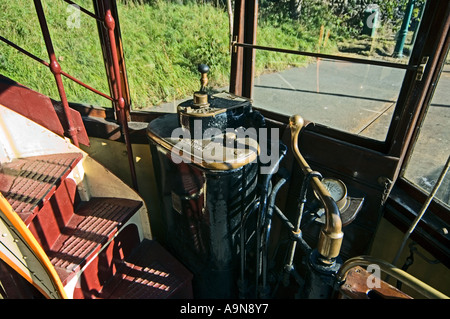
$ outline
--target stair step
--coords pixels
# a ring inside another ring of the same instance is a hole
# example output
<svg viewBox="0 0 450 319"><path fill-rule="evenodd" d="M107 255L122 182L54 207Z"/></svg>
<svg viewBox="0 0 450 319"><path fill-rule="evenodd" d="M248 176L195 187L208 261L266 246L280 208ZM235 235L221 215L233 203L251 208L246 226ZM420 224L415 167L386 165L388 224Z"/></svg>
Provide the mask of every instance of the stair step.
<svg viewBox="0 0 450 319"><path fill-rule="evenodd" d="M100 298L117 299L147 299L192 298L192 274L164 249L161 245L154 241L145 239L128 259L127 257L118 268L117 272L113 278L103 289L99 296Z"/></svg>
<svg viewBox="0 0 450 319"><path fill-rule="evenodd" d="M64 179L83 157L82 153L63 153L61 154L55 154L14 159L10 162L6 163L2 163L0 175L0 190L15 211L28 226L36 214L45 202L49 200L63 179Z"/></svg>
<svg viewBox="0 0 450 319"><path fill-rule="evenodd" d="M67 224L61 231L61 233L51 248L47 253L59 276L64 284L79 270L94 257L97 252L114 236L122 225L142 206L142 202L133 200L117 198L91 198L90 201L82 203Z"/></svg>
<svg viewBox="0 0 450 319"><path fill-rule="evenodd" d="M127 222L143 205L142 201L119 198L92 198L86 202L81 202L79 197L75 199L76 185L66 178L83 157L83 153L63 153L14 159L10 162L0 164L0 191L40 242L64 285L68 284L84 266L89 264L81 275L83 279L83 285L97 289L96 293L82 290L81 294L101 298L125 299L144 298L192 298L192 274L187 270L159 244L150 240L145 240L139 244L139 236L128 238L130 231L135 232L134 226L128 227L118 234L121 229ZM118 256L115 251L117 247L122 250ZM112 241L114 245L105 246Z"/></svg>

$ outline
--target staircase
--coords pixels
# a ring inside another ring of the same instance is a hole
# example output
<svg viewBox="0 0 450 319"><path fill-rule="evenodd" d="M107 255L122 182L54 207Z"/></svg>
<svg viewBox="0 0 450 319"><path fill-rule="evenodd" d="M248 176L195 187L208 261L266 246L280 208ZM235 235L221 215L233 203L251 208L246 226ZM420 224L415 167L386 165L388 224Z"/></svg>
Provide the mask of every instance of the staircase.
<svg viewBox="0 0 450 319"><path fill-rule="evenodd" d="M61 152L28 156L9 157L9 162L2 158L0 177L0 191L43 248L60 279L69 298L192 298L191 280L193 276L159 244L152 240L146 229L147 209L139 196L126 196L132 193L128 187L110 174L105 174L106 170L80 150L71 145L60 148ZM110 194L106 191L109 187L116 190ZM64 145L67 141L63 140L60 144Z"/></svg>

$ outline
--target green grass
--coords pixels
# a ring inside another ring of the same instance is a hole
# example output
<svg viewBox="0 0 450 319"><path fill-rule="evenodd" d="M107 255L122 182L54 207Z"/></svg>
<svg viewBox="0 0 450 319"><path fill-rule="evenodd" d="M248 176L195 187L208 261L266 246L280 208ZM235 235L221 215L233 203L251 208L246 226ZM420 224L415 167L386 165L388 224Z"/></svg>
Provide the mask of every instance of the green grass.
<svg viewBox="0 0 450 319"><path fill-rule="evenodd" d="M229 79L230 62L228 32L228 17L226 11L207 4L202 5L190 4L181 5L164 1L154 1L155 5L124 3L118 0L118 8L133 109L142 109L188 96L199 87L199 75L196 68L199 63L206 63L212 68L209 77L211 87L224 87L228 85ZM95 21L81 12L80 19L80 28L69 28L67 22L73 12L68 10L68 4L61 0L43 0L43 4L57 56L63 70L102 92L109 93ZM0 1L0 34L37 56L48 61L48 58L33 4L30 0ZM53 98L59 100L53 76L48 69L0 42L0 72L18 82ZM286 24L277 26L261 22L257 39L259 45L272 46L316 52L319 35L319 30L305 28L300 25ZM258 50L256 64L258 74L286 69L287 67L304 65L309 60L303 57ZM90 92L65 78L64 82L69 101L109 107L111 102ZM77 3L93 12L91 0L78 0ZM335 51L335 45L329 40L327 48L320 48L321 52Z"/></svg>
<svg viewBox="0 0 450 319"><path fill-rule="evenodd" d="M226 13L208 5L180 5L163 2L158 2L156 6L142 5L133 5L121 6L119 10L130 87L135 89L131 96L135 102L134 107L139 107L157 104L190 95L199 88L199 74L197 70L197 64L204 63L210 65L211 69L209 76L211 86L222 86L228 84L228 72L230 62L227 31L228 19Z"/></svg>
<svg viewBox="0 0 450 319"><path fill-rule="evenodd" d="M50 1L46 0L43 4L55 52L62 69L63 70L102 92L109 93L101 51L96 30L96 24L94 20L84 15L80 16L80 28L69 28L66 23L70 15L67 11L67 4L62 1ZM0 34L4 37L45 61L49 60L33 3L27 0L17 1L0 1ZM56 87L54 78L50 70L0 41L0 72L18 82L55 99L60 100ZM92 93L75 83L65 78L63 79L69 101L97 104L101 106L111 106L110 102L104 98ZM79 2L85 4L87 8L92 9L89 1L84 0ZM95 32L86 32L91 29Z"/></svg>

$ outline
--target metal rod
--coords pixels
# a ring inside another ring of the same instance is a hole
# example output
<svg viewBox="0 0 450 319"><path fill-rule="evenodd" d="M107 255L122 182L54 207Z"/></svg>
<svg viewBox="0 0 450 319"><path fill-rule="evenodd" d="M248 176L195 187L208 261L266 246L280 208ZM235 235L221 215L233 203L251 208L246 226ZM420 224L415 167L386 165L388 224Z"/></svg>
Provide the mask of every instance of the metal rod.
<svg viewBox="0 0 450 319"><path fill-rule="evenodd" d="M434 198L446 175L449 169L450 163L450 156L449 156L445 165L441 172L439 177L427 199L424 204L419 214L418 214L406 233L405 234L402 240L402 242L392 263L396 265L401 254L405 246L408 239L415 229L417 225L424 215L429 205ZM386 280L390 279L387 276Z"/></svg>
<svg viewBox="0 0 450 319"><path fill-rule="evenodd" d="M288 179L287 173L286 176L282 176L281 178L273 188L270 195L267 213L267 217L265 219L263 232L262 237L262 288L261 290L263 295L260 297L268 297L268 292L266 288L267 284L267 273L269 268L268 263L268 251L271 228L271 225L274 207L275 207L275 200L279 190L285 184Z"/></svg>
<svg viewBox="0 0 450 319"><path fill-rule="evenodd" d="M120 79L120 68L118 59L117 48L117 43L116 43L114 30L115 26L115 21L112 15L108 0L106 0L105 3L106 10L104 20L105 25L108 30L109 40L109 44L113 63L113 67L115 76L115 85L117 89L118 97L118 104L117 102L119 117L119 121L122 127L122 131L126 146L129 164L133 187L137 191L138 189L137 180L133 155L131 142L129 136L128 122L126 115L126 103L123 97L122 92L122 87Z"/></svg>
<svg viewBox="0 0 450 319"><path fill-rule="evenodd" d="M302 51L271 47L255 45L246 43L233 42L232 45L237 47L250 48L268 51L300 55L318 58L342 61L365 64L380 66L402 69L409 70L416 70L418 66L405 64L387 62L383 61L364 59L342 56L333 55L327 54Z"/></svg>
<svg viewBox="0 0 450 319"><path fill-rule="evenodd" d="M300 227L305 204L306 200L307 190L312 178L316 177L322 180L322 177L320 173L313 171L307 173L303 180L300 193L299 199L299 203L297 211L298 212L297 219L296 227L292 230L294 235L301 237L301 231ZM285 270L290 271L293 267L294 258L296 249L297 242L296 240L291 242L291 247L289 253L288 263L285 266Z"/></svg>
<svg viewBox="0 0 450 319"><path fill-rule="evenodd" d="M303 249L307 252L311 250L311 248L306 242L303 238L302 236L297 236L295 233L295 227L281 211L277 206L274 206L274 210L277 215L288 229L291 231L291 237L299 243L300 243Z"/></svg>
<svg viewBox="0 0 450 319"><path fill-rule="evenodd" d="M111 101L114 101L114 99L108 95L96 89L95 89L87 84L86 84L74 77L67 73L63 71L61 71L61 74L71 80L89 90L92 92L97 94Z"/></svg>
<svg viewBox="0 0 450 319"><path fill-rule="evenodd" d="M39 0L34 0L35 7L38 17L39 22L44 39L50 62L49 67L54 76L63 107L63 111L66 122L67 128L68 133L72 141L75 146L79 146L77 134L77 130L74 126L70 112L71 112L68 102L61 76L61 67L57 61L47 24L41 1Z"/></svg>
<svg viewBox="0 0 450 319"><path fill-rule="evenodd" d="M14 43L7 39L2 36L0 36L0 40L24 54L42 64L48 67L50 66L50 64L22 48Z"/></svg>
<svg viewBox="0 0 450 319"><path fill-rule="evenodd" d="M114 101L111 106L117 111L118 95L112 57L109 42L109 32L105 27L103 21L97 21L98 34L107 78L110 95L114 97ZM122 96L125 101L127 120L131 120L130 113L131 100L126 72L123 49L121 42L120 27L116 1L110 1L108 6L115 21L115 27L114 29L115 39L117 46L116 48L118 57L121 77L120 79L122 87ZM104 17L106 13L106 7L104 1L93 0L93 4L96 16ZM118 121L118 112L114 112L115 118Z"/></svg>

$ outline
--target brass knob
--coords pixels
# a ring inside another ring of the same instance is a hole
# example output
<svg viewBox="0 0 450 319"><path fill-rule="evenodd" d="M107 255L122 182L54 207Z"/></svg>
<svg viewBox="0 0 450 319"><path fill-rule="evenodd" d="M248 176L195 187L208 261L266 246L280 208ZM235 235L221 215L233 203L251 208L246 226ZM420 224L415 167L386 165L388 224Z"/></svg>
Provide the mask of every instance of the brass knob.
<svg viewBox="0 0 450 319"><path fill-rule="evenodd" d="M298 134L304 124L304 122L303 118L299 115L298 114L290 117L289 122L291 130L291 132L296 133Z"/></svg>

